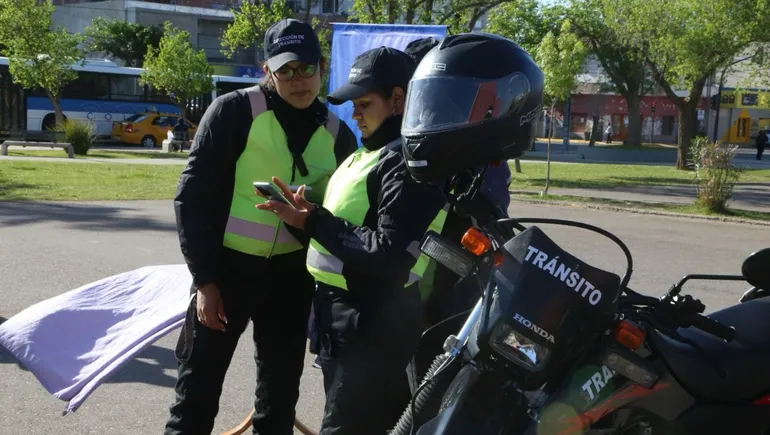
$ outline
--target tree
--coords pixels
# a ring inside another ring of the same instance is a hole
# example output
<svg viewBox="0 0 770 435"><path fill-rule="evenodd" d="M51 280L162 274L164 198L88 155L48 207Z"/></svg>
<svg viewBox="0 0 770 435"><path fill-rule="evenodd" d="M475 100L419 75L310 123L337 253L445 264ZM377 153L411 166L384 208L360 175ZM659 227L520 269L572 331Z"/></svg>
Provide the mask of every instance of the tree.
<svg viewBox="0 0 770 435"><path fill-rule="evenodd" d="M387 17L396 13L396 4L391 0L354 0L351 9L350 17L355 20L362 23L378 24L391 23L395 22L395 18L390 22ZM390 11L388 8L390 4Z"/></svg>
<svg viewBox="0 0 770 435"><path fill-rule="evenodd" d="M650 92L654 86L654 82L651 78L640 51L624 43L614 30L605 23L601 2L596 0L572 0L568 12L573 31L584 43L600 63L613 89L625 98L628 108L628 142L632 145L640 145L642 141L641 116L641 97ZM594 125L599 117L594 115Z"/></svg>
<svg viewBox="0 0 770 435"><path fill-rule="evenodd" d="M569 20L565 20L562 24L558 37L552 32L547 33L535 54L535 60L544 73L544 82L545 100L550 103L550 122L547 149L547 165L546 184L542 195L547 194L550 183L550 152L554 122L553 117L556 104L567 100L577 85L577 77L583 70L583 63L588 51L580 39L571 30L571 24Z"/></svg>
<svg viewBox="0 0 770 435"><path fill-rule="evenodd" d="M562 18L562 12L560 7L546 6L537 0L514 0L505 3L491 10L488 15L486 31L508 38L517 43L529 53L534 54L537 48L550 31L554 36L559 34Z"/></svg>
<svg viewBox="0 0 770 435"><path fill-rule="evenodd" d="M169 22L164 22L164 34L159 43L159 48L149 48L144 61L144 68L140 81L144 84L148 84L168 94L179 106L182 116L186 117L186 102L188 98L212 92L213 88L212 76L213 68L208 62L204 50L194 50L189 41L189 32L177 29Z"/></svg>
<svg viewBox="0 0 770 435"><path fill-rule="evenodd" d="M321 23L318 18L313 18L311 25L316 30L321 48L321 53L328 61L331 57L331 48L330 43L332 36L331 30L325 23ZM328 67L326 73L321 78L321 87L319 95L320 98L325 99L328 91L329 70Z"/></svg>
<svg viewBox="0 0 770 435"><path fill-rule="evenodd" d="M157 26L146 26L117 19L109 20L102 17L98 17L93 20L92 25L85 30L88 44L86 50L92 53L105 53L111 57L119 60L127 66L141 67L149 46L157 48L163 33L163 29Z"/></svg>
<svg viewBox="0 0 770 435"><path fill-rule="evenodd" d="M238 10L232 9L234 20L222 35L222 53L229 58L233 56L238 48L248 49L253 46L262 47L266 31L275 23L286 18L291 18L295 16L294 12L287 7L285 0L275 0L267 2L257 1L242 1Z"/></svg>
<svg viewBox="0 0 770 435"><path fill-rule="evenodd" d="M4 46L9 59L9 69L14 81L26 89L43 88L54 108L57 126L65 120L60 103L61 91L67 83L77 78L77 72L71 69L72 65L83 58L78 46L81 41L80 35L73 35L63 28L52 28L52 15L54 8L50 0L41 1L35 0L0 0L0 41Z"/></svg>
<svg viewBox="0 0 770 435"><path fill-rule="evenodd" d="M506 2L506 0L453 0L446 2L431 0L354 0L351 9L351 18L359 22L376 24L395 23L402 20L406 24L442 24L448 26L450 34L473 31L478 20L495 7Z"/></svg>
<svg viewBox="0 0 770 435"><path fill-rule="evenodd" d="M701 101L702 92L708 80L719 70L750 50L755 43L767 42L770 35L767 31L767 27L770 5L767 1L741 0L627 0L620 2L613 0L600 0L605 14L605 21L625 43L639 50L656 81L679 110L679 127L677 169L685 169L688 164L691 139L696 135L697 109ZM684 99L676 94L675 88L687 88L687 95ZM724 23L741 23L734 26Z"/></svg>
<svg viewBox="0 0 770 435"><path fill-rule="evenodd" d="M448 33L455 34L465 32L470 32L474 30L478 21L485 15L499 6L509 2L505 0L453 0L448 2L443 2L439 1L437 5L432 5L436 9L433 13L434 19L438 24L443 24L448 26Z"/></svg>
<svg viewBox="0 0 770 435"><path fill-rule="evenodd" d="M555 36L559 34L562 17L561 8L557 6L545 6L537 0L513 0L496 7L489 12L486 29L487 32L500 35L514 41L530 54L534 54L546 35L550 32ZM515 172L520 173L521 169L519 159L514 159Z"/></svg>

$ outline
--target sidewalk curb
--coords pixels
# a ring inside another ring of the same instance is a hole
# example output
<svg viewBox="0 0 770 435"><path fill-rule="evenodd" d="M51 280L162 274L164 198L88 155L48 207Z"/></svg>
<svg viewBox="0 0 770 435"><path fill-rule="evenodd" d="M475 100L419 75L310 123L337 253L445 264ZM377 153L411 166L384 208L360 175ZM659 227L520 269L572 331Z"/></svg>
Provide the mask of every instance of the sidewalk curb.
<svg viewBox="0 0 770 435"><path fill-rule="evenodd" d="M534 199L526 198L522 198L511 195L512 201L545 205L578 207L597 210L621 212L649 215L653 215L683 219L715 221L726 223L751 225L754 226L766 226L770 227L770 221L764 221L739 218L701 215L678 213L638 208L621 207L591 202Z"/></svg>

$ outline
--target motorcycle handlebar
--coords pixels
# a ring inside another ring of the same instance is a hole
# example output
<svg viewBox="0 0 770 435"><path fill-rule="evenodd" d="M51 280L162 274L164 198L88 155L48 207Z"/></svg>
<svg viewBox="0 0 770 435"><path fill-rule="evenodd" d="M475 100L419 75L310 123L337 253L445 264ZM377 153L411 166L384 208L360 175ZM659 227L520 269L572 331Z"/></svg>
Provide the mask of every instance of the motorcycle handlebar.
<svg viewBox="0 0 770 435"><path fill-rule="evenodd" d="M730 343L736 336L736 330L732 327L723 324L700 314L694 314L688 319L692 326L705 332L720 338Z"/></svg>
<svg viewBox="0 0 770 435"><path fill-rule="evenodd" d="M675 316L680 318L680 327L693 327L722 339L730 343L736 336L736 330L732 327L723 324L717 321L697 313L692 313L685 315L679 310ZM628 287L625 287L625 301L631 305L639 305L658 306L662 302L660 299L643 295L635 291ZM700 301L695 300L696 308L702 312L705 307ZM663 312L671 312L667 310Z"/></svg>

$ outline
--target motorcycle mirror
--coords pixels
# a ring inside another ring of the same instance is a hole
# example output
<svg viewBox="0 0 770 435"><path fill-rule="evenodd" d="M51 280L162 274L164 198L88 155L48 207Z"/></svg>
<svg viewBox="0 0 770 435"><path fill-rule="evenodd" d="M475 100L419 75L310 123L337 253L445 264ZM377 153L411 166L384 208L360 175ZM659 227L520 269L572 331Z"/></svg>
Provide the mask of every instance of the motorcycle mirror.
<svg viewBox="0 0 770 435"><path fill-rule="evenodd" d="M766 248L755 252L748 256L744 261L742 265L742 274L748 283L759 289L770 290L770 248Z"/></svg>

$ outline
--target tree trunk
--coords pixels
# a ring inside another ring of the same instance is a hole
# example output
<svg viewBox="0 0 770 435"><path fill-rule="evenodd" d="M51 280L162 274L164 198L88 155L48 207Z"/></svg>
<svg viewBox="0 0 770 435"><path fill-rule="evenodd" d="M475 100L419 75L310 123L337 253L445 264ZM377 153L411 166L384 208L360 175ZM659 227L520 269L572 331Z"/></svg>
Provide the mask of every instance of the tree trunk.
<svg viewBox="0 0 770 435"><path fill-rule="evenodd" d="M397 0L388 0L388 23L392 24L396 22L398 13L398 4Z"/></svg>
<svg viewBox="0 0 770 435"><path fill-rule="evenodd" d="M677 169L688 169L690 160L690 148L691 140L695 137L696 133L697 112L698 100L692 100L688 102L684 102L680 107L678 119L679 123L678 138Z"/></svg>
<svg viewBox="0 0 770 435"><path fill-rule="evenodd" d="M371 2L367 2L367 8L369 12L370 16L370 23L379 23L382 18L378 12L378 9L374 3L370 1Z"/></svg>
<svg viewBox="0 0 770 435"><path fill-rule="evenodd" d="M432 23L432 16L433 12L434 0L425 0L423 12L421 14L420 18L420 22L424 24L428 24Z"/></svg>
<svg viewBox="0 0 770 435"><path fill-rule="evenodd" d="M515 160L514 158L514 168L516 173L520 173L522 172L521 169L520 161L517 157Z"/></svg>
<svg viewBox="0 0 770 435"><path fill-rule="evenodd" d="M313 0L306 0L305 4L304 19L305 23L310 23L311 7L312 9L313 4Z"/></svg>
<svg viewBox="0 0 770 435"><path fill-rule="evenodd" d="M479 7L474 10L468 22L467 32L472 33L475 28L475 26L478 21L483 14L484 13L483 9Z"/></svg>
<svg viewBox="0 0 770 435"><path fill-rule="evenodd" d="M64 115L61 106L59 97L55 95L49 91L46 91L48 97L54 109L55 113L56 128L60 127L64 121Z"/></svg>
<svg viewBox="0 0 770 435"><path fill-rule="evenodd" d="M407 0L405 7L405 23L409 25L413 24L416 14L417 4L417 0Z"/></svg>
<svg viewBox="0 0 770 435"><path fill-rule="evenodd" d="M640 146L642 142L641 115L641 111L640 107L641 99L636 93L632 93L626 97L629 121L627 136L627 144L634 146Z"/></svg>
<svg viewBox="0 0 770 435"><path fill-rule="evenodd" d="M600 134L599 126L599 122L600 116L596 115L592 115L592 128L591 132L590 139L588 146L591 147L595 146L595 145L597 134Z"/></svg>
<svg viewBox="0 0 770 435"><path fill-rule="evenodd" d="M186 101L182 101L178 103L178 106L180 110L180 116L185 119L187 119L187 106Z"/></svg>

